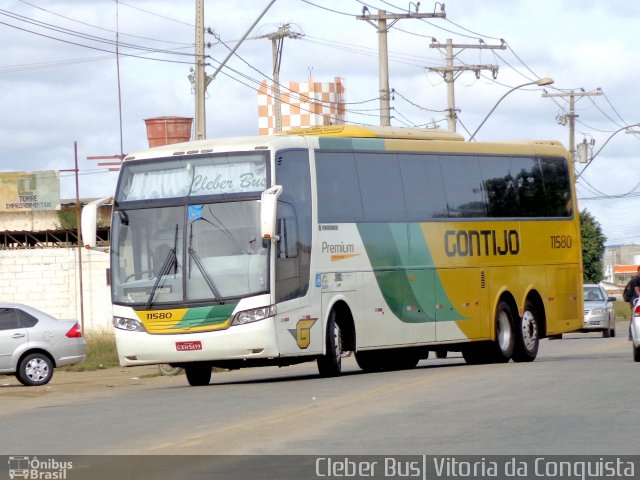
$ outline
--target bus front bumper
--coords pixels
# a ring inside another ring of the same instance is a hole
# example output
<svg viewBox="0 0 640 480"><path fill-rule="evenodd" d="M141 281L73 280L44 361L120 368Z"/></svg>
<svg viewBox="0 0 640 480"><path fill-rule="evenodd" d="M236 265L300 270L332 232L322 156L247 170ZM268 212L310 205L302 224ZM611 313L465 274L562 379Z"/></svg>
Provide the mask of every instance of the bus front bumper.
<svg viewBox="0 0 640 480"><path fill-rule="evenodd" d="M273 316L260 321L243 325L233 326L223 330L182 334L156 334L152 335L145 332L129 331L116 329L116 339L119 361L122 366L131 366L166 363L175 364L190 362L267 358L274 358L279 356L279 352Z"/></svg>

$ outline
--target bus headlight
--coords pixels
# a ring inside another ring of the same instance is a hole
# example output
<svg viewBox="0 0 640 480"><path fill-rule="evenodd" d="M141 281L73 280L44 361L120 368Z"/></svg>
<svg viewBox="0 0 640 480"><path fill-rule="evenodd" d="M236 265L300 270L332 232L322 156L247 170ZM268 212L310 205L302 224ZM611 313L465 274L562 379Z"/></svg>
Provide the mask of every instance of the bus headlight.
<svg viewBox="0 0 640 480"><path fill-rule="evenodd" d="M241 325L254 322L259 321L272 316L276 315L276 309L273 305L271 306L262 307L254 309L247 310L236 313L232 321L232 325Z"/></svg>
<svg viewBox="0 0 640 480"><path fill-rule="evenodd" d="M139 331L144 332L146 331L144 327L141 322L135 319L113 316L113 324L115 328L130 331Z"/></svg>

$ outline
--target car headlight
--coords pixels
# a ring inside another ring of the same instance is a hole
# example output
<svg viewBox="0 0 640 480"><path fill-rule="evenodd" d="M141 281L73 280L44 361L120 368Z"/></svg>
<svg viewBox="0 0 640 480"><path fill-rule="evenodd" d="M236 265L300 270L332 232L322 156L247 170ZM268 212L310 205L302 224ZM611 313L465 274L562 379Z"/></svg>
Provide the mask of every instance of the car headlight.
<svg viewBox="0 0 640 480"><path fill-rule="evenodd" d="M235 314L231 325L241 325L254 322L259 321L272 316L276 315L276 309L274 305L252 309L238 312Z"/></svg>
<svg viewBox="0 0 640 480"><path fill-rule="evenodd" d="M597 316L604 315L602 316L606 315L606 313L605 309L601 308L595 308L597 309L593 309L591 312L592 315L599 315Z"/></svg>
<svg viewBox="0 0 640 480"><path fill-rule="evenodd" d="M139 320L129 318L114 316L113 319L113 324L115 328L130 331L135 331L146 332L145 328Z"/></svg>

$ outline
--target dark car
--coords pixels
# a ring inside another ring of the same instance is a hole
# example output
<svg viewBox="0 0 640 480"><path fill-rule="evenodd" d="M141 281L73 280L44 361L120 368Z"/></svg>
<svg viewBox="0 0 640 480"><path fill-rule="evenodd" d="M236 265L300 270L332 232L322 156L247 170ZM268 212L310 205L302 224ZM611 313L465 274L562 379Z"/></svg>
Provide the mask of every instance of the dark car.
<svg viewBox="0 0 640 480"><path fill-rule="evenodd" d="M54 368L75 364L85 360L87 347L78 323L74 320L59 320L41 311L23 304L9 303L0 303L0 374L13 374L23 384L29 386L44 385L51 380Z"/></svg>

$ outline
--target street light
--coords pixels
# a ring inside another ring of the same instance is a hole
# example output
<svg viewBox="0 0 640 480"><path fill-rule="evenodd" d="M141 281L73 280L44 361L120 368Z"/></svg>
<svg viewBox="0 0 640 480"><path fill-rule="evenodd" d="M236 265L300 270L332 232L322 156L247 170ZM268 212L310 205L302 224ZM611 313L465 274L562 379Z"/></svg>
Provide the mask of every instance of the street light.
<svg viewBox="0 0 640 480"><path fill-rule="evenodd" d="M469 139L469 141L473 140L473 139L477 133L484 124L489 117L505 97L514 91L523 87L530 86L530 85L545 86L553 84L554 80L550 78L546 77L538 80L522 84L512 88L503 95L489 112L480 124L473 133Z"/></svg>

